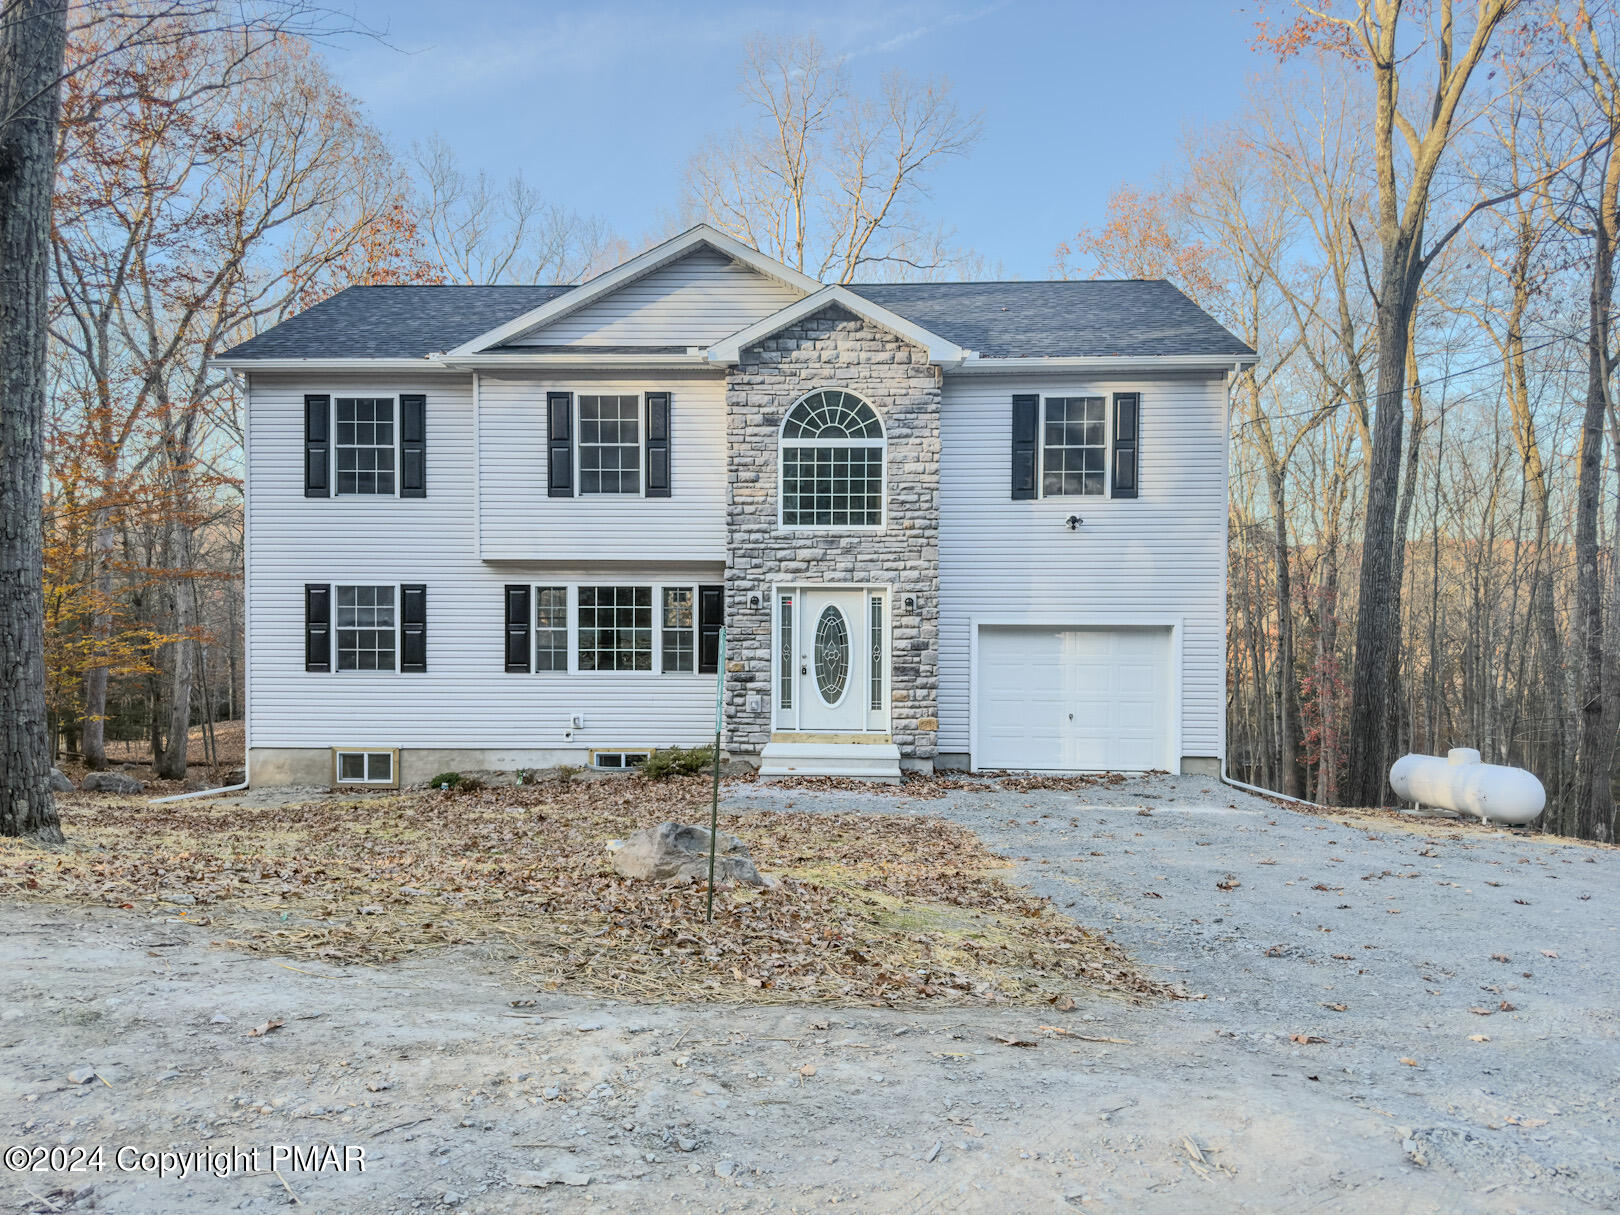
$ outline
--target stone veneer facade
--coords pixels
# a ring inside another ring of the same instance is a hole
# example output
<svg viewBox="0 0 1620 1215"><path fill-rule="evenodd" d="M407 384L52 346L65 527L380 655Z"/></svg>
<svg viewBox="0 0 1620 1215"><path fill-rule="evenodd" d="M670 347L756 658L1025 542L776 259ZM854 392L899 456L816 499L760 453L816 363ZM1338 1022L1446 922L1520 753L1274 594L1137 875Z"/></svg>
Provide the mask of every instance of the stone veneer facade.
<svg viewBox="0 0 1620 1215"><path fill-rule="evenodd" d="M834 305L743 351L727 382L728 496L726 747L732 755L757 755L770 739L772 714L772 588L784 584L882 584L891 588L891 733L907 766L932 766L937 741L940 375L922 350ZM817 388L847 389L868 401L879 415L887 440L887 524L881 532L782 531L778 526L778 441L783 418L792 405ZM904 608L906 596L916 597L914 610ZM758 594L760 607L750 608L749 596Z"/></svg>

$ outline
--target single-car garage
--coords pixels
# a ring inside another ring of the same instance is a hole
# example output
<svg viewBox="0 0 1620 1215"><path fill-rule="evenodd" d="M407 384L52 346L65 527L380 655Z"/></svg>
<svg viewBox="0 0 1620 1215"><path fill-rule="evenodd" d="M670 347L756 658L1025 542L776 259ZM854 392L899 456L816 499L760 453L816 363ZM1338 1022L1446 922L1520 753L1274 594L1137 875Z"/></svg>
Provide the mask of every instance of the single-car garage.
<svg viewBox="0 0 1620 1215"><path fill-rule="evenodd" d="M977 624L974 671L972 763L975 769L1086 771L1176 769L1176 721L1172 683L1172 641L1175 635L1171 627L1004 624Z"/></svg>

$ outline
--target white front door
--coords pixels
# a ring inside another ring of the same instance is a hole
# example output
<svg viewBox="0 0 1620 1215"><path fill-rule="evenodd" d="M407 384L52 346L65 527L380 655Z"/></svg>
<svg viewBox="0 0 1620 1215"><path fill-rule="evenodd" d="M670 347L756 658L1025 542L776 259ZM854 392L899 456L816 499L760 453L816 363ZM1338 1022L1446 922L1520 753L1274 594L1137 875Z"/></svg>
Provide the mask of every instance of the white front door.
<svg viewBox="0 0 1620 1215"><path fill-rule="evenodd" d="M848 732L866 729L872 664L868 638L869 629L865 591L819 590L802 590L794 645L796 662L796 695L799 717L799 730L807 732Z"/></svg>

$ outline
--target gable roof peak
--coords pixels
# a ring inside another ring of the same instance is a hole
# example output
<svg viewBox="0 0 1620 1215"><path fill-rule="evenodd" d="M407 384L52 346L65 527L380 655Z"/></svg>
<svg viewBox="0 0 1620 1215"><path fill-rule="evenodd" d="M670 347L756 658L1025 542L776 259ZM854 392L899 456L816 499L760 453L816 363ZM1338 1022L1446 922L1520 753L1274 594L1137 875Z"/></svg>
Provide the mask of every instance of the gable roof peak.
<svg viewBox="0 0 1620 1215"><path fill-rule="evenodd" d="M710 248L735 262L806 295L821 290L822 283L702 222L616 266L448 352L453 357L482 353L569 314L701 248Z"/></svg>

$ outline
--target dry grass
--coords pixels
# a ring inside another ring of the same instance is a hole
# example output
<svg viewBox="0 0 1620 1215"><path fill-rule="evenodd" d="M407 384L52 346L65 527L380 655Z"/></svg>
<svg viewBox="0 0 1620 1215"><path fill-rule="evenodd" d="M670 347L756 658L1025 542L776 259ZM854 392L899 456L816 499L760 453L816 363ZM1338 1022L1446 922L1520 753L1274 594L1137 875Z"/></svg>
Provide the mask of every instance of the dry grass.
<svg viewBox="0 0 1620 1215"><path fill-rule="evenodd" d="M1181 994L1142 973L1114 942L1075 923L999 875L1008 866L966 829L942 820L902 816L754 812L721 820L749 844L760 869L784 879L776 888L717 890L713 925L705 924L703 887L668 887L622 879L610 866L604 842L666 819L706 821L708 785L702 777L656 783L637 778L581 786L563 783L462 794L421 793L327 799L269 810L202 801L156 807L114 799L63 799L68 846L52 850L0 840L0 888L16 897L146 908L178 899L174 913L208 925L218 944L285 957L372 964L451 944L498 942L516 959L515 971L539 987L649 1000L1041 1003L1087 987L1137 997Z"/></svg>

